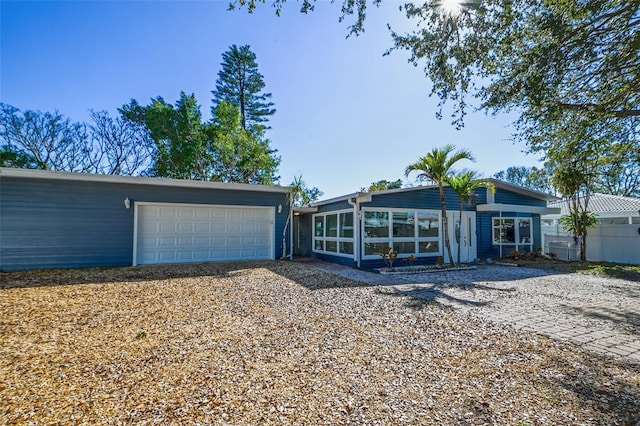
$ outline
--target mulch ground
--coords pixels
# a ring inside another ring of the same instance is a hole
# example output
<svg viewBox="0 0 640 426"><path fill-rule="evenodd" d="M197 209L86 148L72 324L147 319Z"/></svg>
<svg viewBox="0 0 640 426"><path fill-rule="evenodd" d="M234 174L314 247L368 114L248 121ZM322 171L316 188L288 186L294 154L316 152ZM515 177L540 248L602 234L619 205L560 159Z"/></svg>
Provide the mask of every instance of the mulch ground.
<svg viewBox="0 0 640 426"><path fill-rule="evenodd" d="M0 424L290 424L294 425L337 424L499 424L522 425L573 424L637 424L640 419L640 367L597 357L538 335L515 331L454 312L443 306L385 293L385 288L367 286L290 261L220 265L216 264L0 274Z"/></svg>

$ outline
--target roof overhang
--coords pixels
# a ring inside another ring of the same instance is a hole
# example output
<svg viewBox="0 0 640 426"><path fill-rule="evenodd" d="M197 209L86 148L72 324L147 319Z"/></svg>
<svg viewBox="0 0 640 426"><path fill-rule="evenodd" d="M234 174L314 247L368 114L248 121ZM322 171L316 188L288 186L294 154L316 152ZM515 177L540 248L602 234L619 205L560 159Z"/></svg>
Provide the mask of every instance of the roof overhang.
<svg viewBox="0 0 640 426"><path fill-rule="evenodd" d="M476 207L477 212L491 213L510 212L522 213L539 214L560 214L560 208L553 208L538 206L531 206L510 204L494 203L490 203L488 204L481 204Z"/></svg>
<svg viewBox="0 0 640 426"><path fill-rule="evenodd" d="M294 207L293 209L294 215L299 216L297 215L315 213L319 210L318 209L317 207L310 207L306 206L308 207Z"/></svg>
<svg viewBox="0 0 640 426"><path fill-rule="evenodd" d="M129 176L105 175L95 174L26 169L12 168L0 168L0 177L6 177L34 179L77 181L103 183L126 184L175 187L186 188L216 189L246 191L263 192L286 193L290 191L290 187L239 183L231 183L204 181Z"/></svg>

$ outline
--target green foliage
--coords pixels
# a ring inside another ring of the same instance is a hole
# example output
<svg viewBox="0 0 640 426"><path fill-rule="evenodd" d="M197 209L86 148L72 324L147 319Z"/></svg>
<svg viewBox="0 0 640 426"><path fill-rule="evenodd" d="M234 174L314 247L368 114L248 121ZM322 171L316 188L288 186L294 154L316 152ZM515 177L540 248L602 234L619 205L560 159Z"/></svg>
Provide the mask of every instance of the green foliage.
<svg viewBox="0 0 640 426"><path fill-rule="evenodd" d="M578 211L562 217L560 220L560 224L565 231L573 235L582 235L584 229L593 228L598 224L598 217L594 213L587 211Z"/></svg>
<svg viewBox="0 0 640 426"><path fill-rule="evenodd" d="M375 182L371 183L371 185L364 191L369 192L373 192L389 190L402 188L403 182L400 178L395 181L382 180Z"/></svg>
<svg viewBox="0 0 640 426"><path fill-rule="evenodd" d="M296 175L288 186L291 188L290 193L290 205L297 207L307 206L310 204L318 200L324 193L316 187L310 188L303 179L302 175Z"/></svg>
<svg viewBox="0 0 640 426"><path fill-rule="evenodd" d="M357 35L364 32L364 24L366 17L366 11L368 2L376 6L380 4L382 0L343 0L339 21L343 22L348 15L355 15L355 22L349 26L349 34L353 34ZM242 8L246 8L249 13L253 13L259 3L265 3L267 0L233 0L229 2L228 10L234 10L238 7ZM300 12L305 14L314 10L316 0L300 0ZM269 2L274 8L277 16L281 15L284 3L288 0L273 0Z"/></svg>
<svg viewBox="0 0 640 426"><path fill-rule="evenodd" d="M556 192L551 183L551 175L552 171L548 168L543 168L519 166L513 166L494 174L493 177L510 183L516 185L542 192L554 194Z"/></svg>
<svg viewBox="0 0 640 426"><path fill-rule="evenodd" d="M472 155L468 150L461 150L454 152L456 148L453 144L448 144L441 148L434 148L426 156L420 157L418 161L408 166L405 170L405 176L407 177L413 172L420 172L417 176L417 180L427 180L433 182L438 185L441 198L441 210L444 233L444 239L446 248L449 255L450 263L453 264L453 257L451 249L449 235L446 211L446 203L444 191L444 185L451 174L454 165L460 161L465 160L475 161Z"/></svg>
<svg viewBox="0 0 640 426"><path fill-rule="evenodd" d="M276 175L280 159L270 147L262 129L256 128L248 130L243 129L238 108L226 101L221 102L215 110L212 123L203 123L199 107L193 94L188 96L183 92L175 106L167 103L160 97L155 99L148 106L141 106L134 100L120 109L123 116L146 127L156 146L155 156L151 173L156 176L173 178L259 184L273 184L280 178Z"/></svg>
<svg viewBox="0 0 640 426"><path fill-rule="evenodd" d="M264 137L264 130L255 127L246 131L242 126L238 108L230 103L223 100L215 110L212 124L208 128L207 133L209 137L211 149L210 155L211 161L210 170L208 176L209 180L228 182L266 184L274 184L279 178L276 174L281 158L275 155L276 151L270 148L270 141Z"/></svg>
<svg viewBox="0 0 640 426"><path fill-rule="evenodd" d="M454 102L454 122L459 122L468 107L466 98L475 96L480 102L480 106L495 111L518 109L526 115L545 114L547 119L564 111L590 112L601 116L622 118L640 115L640 70L637 66L638 41L640 36L638 11L640 1L605 0L592 2L523 0L518 2L505 2L501 0L469 1L458 15L443 14L436 1L405 5L407 18L421 20L418 29L409 34L393 33L395 49L409 50L413 64L424 63L425 72L434 85L432 91L443 102Z"/></svg>
<svg viewBox="0 0 640 426"><path fill-rule="evenodd" d="M232 45L227 52L223 53L223 60L216 84L216 89L212 91L213 99L212 116L224 101L230 103L238 108L241 116L241 127L245 130L261 130L265 128L264 123L268 122L268 118L275 113L272 102L268 101L271 97L271 93L263 93L265 85L263 77L259 72L255 54L250 49L249 45L240 46Z"/></svg>
<svg viewBox="0 0 640 426"><path fill-rule="evenodd" d="M175 106L166 103L162 97L152 99L150 104L146 106L139 105L137 101L133 99L119 110L123 117L131 121L145 126L156 146L156 154L150 174L154 176L182 179L207 179L205 170L210 161L207 155L206 136L201 118L200 108L193 94L189 95L181 91L180 97Z"/></svg>
<svg viewBox="0 0 640 426"><path fill-rule="evenodd" d="M35 159L31 156L23 152L18 151L13 147L9 145L5 145L0 147L0 167L26 168L27 169L37 169L38 165Z"/></svg>

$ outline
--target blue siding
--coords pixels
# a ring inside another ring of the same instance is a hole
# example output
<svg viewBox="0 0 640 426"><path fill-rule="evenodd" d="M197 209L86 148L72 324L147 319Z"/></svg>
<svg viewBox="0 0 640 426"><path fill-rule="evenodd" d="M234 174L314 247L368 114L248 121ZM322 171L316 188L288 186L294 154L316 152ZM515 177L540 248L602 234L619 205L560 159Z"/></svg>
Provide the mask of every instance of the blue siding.
<svg viewBox="0 0 640 426"><path fill-rule="evenodd" d="M368 203L362 203L362 207L374 207L389 208L427 210L436 210L440 211L442 207L439 189L437 188L426 188L418 190L403 191L384 194L380 194L372 193L372 201ZM450 187L445 187L445 200L447 211L459 211L460 207L460 202L456 193ZM462 210L471 211L475 210L475 205L469 205L465 203Z"/></svg>
<svg viewBox="0 0 640 426"><path fill-rule="evenodd" d="M500 245L493 245L492 234L492 228L493 218L497 218L501 215L493 213L476 214L476 222L478 242L478 257L482 259L487 258L495 258L500 256ZM509 212L503 212L501 217L513 217L532 218L533 245L532 249L535 250L541 246L541 222L540 215L536 214L528 214ZM509 255L509 252L515 249L515 246L502 245L502 256L505 257Z"/></svg>
<svg viewBox="0 0 640 426"><path fill-rule="evenodd" d="M327 254L314 252L311 255L311 257L332 263L339 264L351 267L355 267L356 265L354 259L349 257L335 256Z"/></svg>
<svg viewBox="0 0 640 426"><path fill-rule="evenodd" d="M282 235L288 212L285 193L153 186L141 184L126 184L9 177L0 177L0 235L2 239L0 247L0 271L39 269L127 266L132 265L134 218L134 208L126 210L122 201L127 197L134 202L148 202L253 206L284 206L281 214L276 213L275 233L274 237L276 259L282 256Z"/></svg>
<svg viewBox="0 0 640 426"><path fill-rule="evenodd" d="M345 200L334 203L318 206L318 213L328 212L342 210L353 210L353 206L352 206Z"/></svg>
<svg viewBox="0 0 640 426"><path fill-rule="evenodd" d="M495 203L510 204L526 206L531 206L546 207L547 203L545 200L529 197L513 192L502 189L497 189L495 195Z"/></svg>

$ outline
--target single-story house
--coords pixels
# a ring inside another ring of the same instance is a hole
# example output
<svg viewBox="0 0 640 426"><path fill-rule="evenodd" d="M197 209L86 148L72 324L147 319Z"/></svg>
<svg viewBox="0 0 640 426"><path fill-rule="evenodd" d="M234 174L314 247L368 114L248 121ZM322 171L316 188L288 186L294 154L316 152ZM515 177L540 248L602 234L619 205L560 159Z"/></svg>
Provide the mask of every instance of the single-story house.
<svg viewBox="0 0 640 426"><path fill-rule="evenodd" d="M290 210L287 201L289 188L285 187L138 177L129 177L7 168L0 168L0 271L6 272L18 270L122 266L173 263L277 259L283 255L282 237Z"/></svg>
<svg viewBox="0 0 640 426"><path fill-rule="evenodd" d="M383 265L380 253L387 246L396 251L401 259L414 255L418 264L435 263L440 256L448 260L444 245L439 191L437 186L424 186L369 193L360 192L320 202L295 210L293 233L286 225L290 210L287 187L136 177L113 176L6 168L0 168L0 271L66 268L101 267L219 261L235 261L279 259L286 243L287 251L355 267L374 268ZM547 207L547 202L557 198L490 178L496 189L495 194L485 189L476 191L477 197L472 204L463 206L464 210L460 218L458 197L449 187L445 188L450 238L455 258L457 254L456 234L460 236L461 260L466 263L481 258L506 256L513 250L524 252L541 248L540 215L560 212Z"/></svg>
<svg viewBox="0 0 640 426"><path fill-rule="evenodd" d="M390 247L400 256L394 265L399 265L413 254L416 264L433 264L442 256L448 262L448 254L444 245L440 194L437 185L374 192L358 192L315 203L308 207L295 209L294 236L295 253L341 264L363 268L375 268L384 266L381 253L385 247ZM558 208L547 208L547 202L558 199L553 196L493 179L486 179L495 185L495 193L486 189L476 190L473 204L463 206L462 218L459 213L460 205L459 198L450 187L445 186L445 195L450 239L454 260L458 257L456 235L460 236L461 262L471 262L477 259L507 256L511 251L530 252L542 247L541 234L541 215L560 212Z"/></svg>
<svg viewBox="0 0 640 426"><path fill-rule="evenodd" d="M589 196L587 209L598 217L598 225L588 230L586 257L588 261L602 261L632 264L640 264L640 199L606 194L595 193ZM546 252L554 252L562 260L579 260L579 242L566 232L560 224L560 218L570 214L568 200L553 201L548 206L560 209L559 213L542 215L542 227L543 245Z"/></svg>

